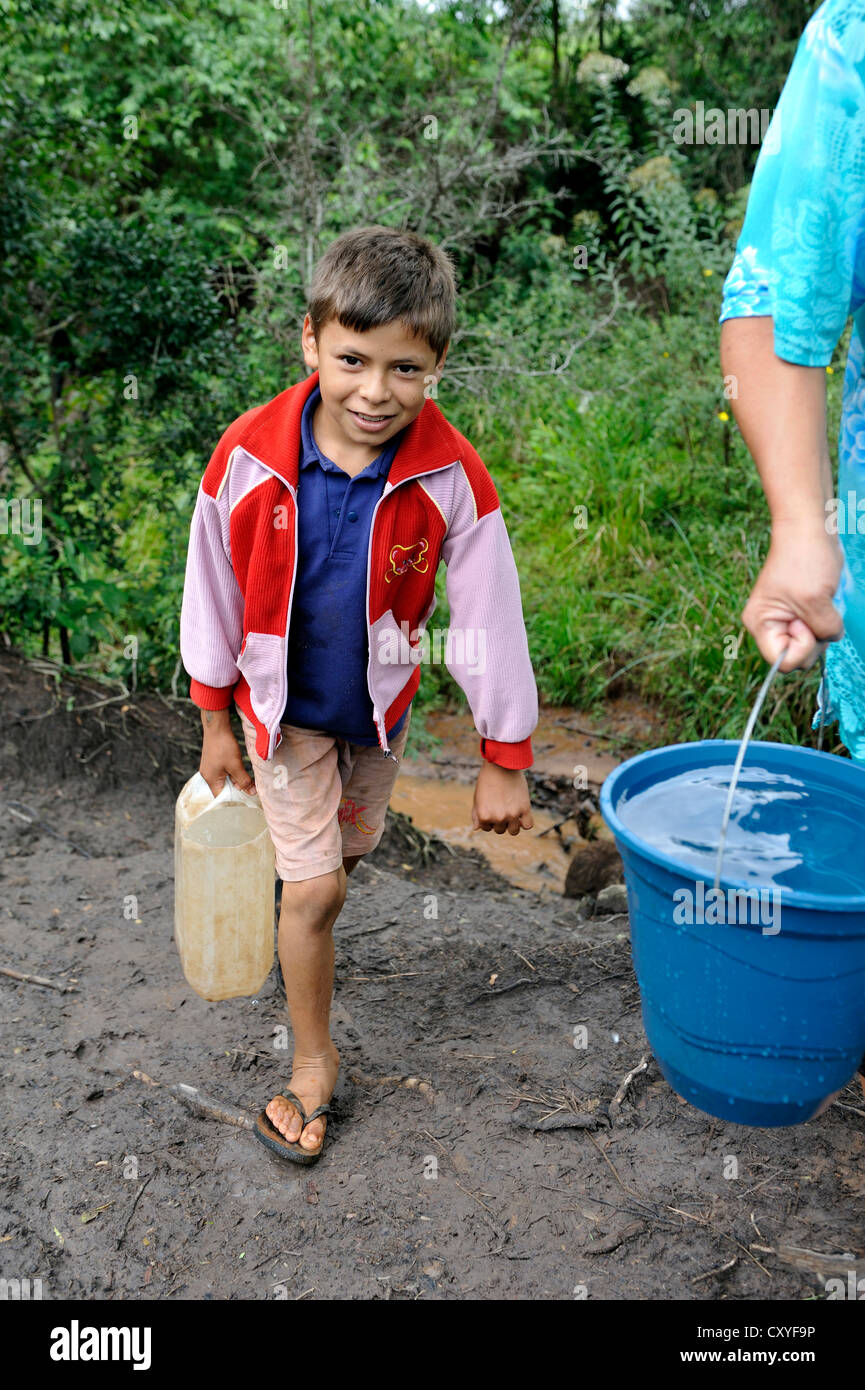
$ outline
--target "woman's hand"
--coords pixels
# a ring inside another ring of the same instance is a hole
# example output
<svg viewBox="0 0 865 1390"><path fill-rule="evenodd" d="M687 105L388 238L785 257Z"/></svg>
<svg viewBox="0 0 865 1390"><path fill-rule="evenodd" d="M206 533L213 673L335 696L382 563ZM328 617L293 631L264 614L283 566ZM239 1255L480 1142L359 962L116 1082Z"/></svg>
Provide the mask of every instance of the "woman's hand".
<svg viewBox="0 0 865 1390"><path fill-rule="evenodd" d="M533 820L530 809L530 801L526 779L522 771L505 769L484 759L478 774L472 809L472 823L474 829L493 830L498 834L509 833L516 836L521 829L533 828Z"/></svg>
<svg viewBox="0 0 865 1390"><path fill-rule="evenodd" d="M843 636L843 620L832 602L841 574L843 555L836 537L820 524L775 523L769 553L742 615L743 624L754 637L761 653L771 665L786 645L790 649L779 670L806 669L815 662L823 644Z"/></svg>

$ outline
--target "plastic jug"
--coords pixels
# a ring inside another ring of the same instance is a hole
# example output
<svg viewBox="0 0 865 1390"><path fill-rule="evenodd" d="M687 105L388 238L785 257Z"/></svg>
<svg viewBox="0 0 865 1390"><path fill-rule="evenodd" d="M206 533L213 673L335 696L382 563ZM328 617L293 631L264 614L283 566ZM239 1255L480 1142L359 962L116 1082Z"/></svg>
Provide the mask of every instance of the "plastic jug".
<svg viewBox="0 0 865 1390"><path fill-rule="evenodd" d="M259 798L240 791L227 776L223 790L215 797L199 771L184 786L177 799L175 817L175 938L185 978L200 997L213 1001L258 993L266 980L274 961L274 849Z"/></svg>

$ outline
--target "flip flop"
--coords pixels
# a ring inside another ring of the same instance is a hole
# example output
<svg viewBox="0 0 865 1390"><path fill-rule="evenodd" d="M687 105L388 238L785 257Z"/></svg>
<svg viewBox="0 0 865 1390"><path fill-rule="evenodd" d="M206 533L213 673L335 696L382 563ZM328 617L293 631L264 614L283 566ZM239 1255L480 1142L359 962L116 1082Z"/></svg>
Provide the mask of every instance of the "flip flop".
<svg viewBox="0 0 865 1390"><path fill-rule="evenodd" d="M275 1128L264 1110L257 1117L253 1133L263 1144L286 1160L297 1164L308 1165L317 1161L321 1154L330 1127L328 1126L320 1147L315 1151L309 1151L303 1148L298 1141L290 1142ZM308 1115L298 1097L287 1088L281 1095L297 1109L302 1118L304 1129L308 1123L321 1115L329 1115L333 1113L331 1105L327 1103L321 1105Z"/></svg>

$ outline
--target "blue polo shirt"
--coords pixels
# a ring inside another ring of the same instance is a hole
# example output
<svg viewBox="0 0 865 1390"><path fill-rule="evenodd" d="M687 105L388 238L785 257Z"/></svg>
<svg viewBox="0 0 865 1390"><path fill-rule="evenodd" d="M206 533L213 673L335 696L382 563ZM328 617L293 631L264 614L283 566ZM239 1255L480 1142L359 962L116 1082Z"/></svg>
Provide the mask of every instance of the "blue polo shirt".
<svg viewBox="0 0 865 1390"><path fill-rule="evenodd" d="M281 721L306 728L321 729L355 743L379 745L367 683L368 648L366 613L367 558L372 517L404 431L390 439L380 455L353 478L318 449L312 429L312 416L322 396L316 386L302 412L298 483L297 566L287 653L288 692ZM390 738L400 731L408 715L408 708L387 734Z"/></svg>

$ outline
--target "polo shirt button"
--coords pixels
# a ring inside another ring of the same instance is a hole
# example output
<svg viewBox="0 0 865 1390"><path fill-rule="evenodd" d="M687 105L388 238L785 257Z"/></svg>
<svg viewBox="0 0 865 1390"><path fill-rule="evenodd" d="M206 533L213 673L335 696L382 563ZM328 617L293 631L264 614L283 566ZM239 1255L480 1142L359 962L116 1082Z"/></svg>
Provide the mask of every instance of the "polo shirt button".
<svg viewBox="0 0 865 1390"><path fill-rule="evenodd" d="M357 519L357 514L353 509L347 513L347 518L349 522L355 522Z"/></svg>

